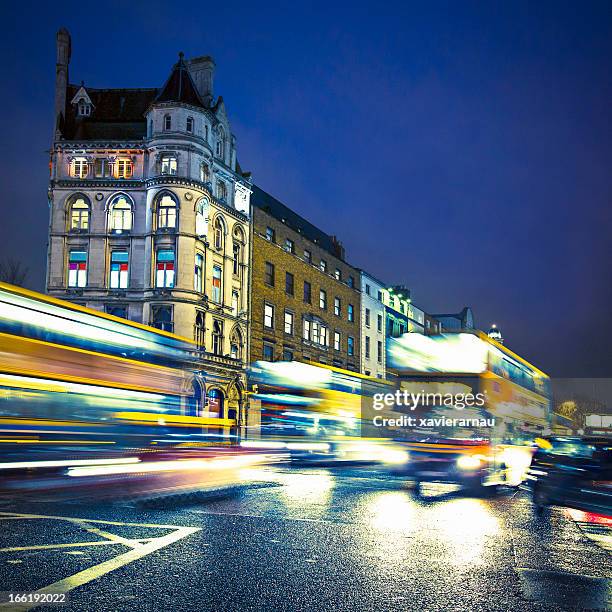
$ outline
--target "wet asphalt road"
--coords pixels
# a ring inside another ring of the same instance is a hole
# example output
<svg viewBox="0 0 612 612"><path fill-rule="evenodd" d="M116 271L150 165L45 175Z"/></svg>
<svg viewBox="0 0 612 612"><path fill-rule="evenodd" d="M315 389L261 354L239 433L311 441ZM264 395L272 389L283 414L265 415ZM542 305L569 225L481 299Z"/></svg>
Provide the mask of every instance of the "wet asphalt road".
<svg viewBox="0 0 612 612"><path fill-rule="evenodd" d="M544 610L606 609L610 604L611 559L605 534L595 539L565 511L556 508L536 518L524 493L508 490L492 498L472 499L438 486L430 486L419 499L398 479L374 470L346 469L270 469L253 474L260 484L225 498L148 509L126 505L0 500L0 591L31 591L58 582L68 591L69 603L55 611L236 610Z"/></svg>

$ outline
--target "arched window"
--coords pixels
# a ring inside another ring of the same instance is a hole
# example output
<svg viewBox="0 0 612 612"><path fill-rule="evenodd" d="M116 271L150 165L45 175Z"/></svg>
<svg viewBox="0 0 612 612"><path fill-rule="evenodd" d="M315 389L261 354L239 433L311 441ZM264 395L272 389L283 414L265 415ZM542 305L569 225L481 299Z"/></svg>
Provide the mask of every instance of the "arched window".
<svg viewBox="0 0 612 612"><path fill-rule="evenodd" d="M194 333L194 337L196 344L198 348L203 349L205 345L205 323L204 314L198 311L196 315Z"/></svg>
<svg viewBox="0 0 612 612"><path fill-rule="evenodd" d="M195 231L197 236L203 236L207 234L207 217L206 219L207 209L206 205L208 200L202 199L196 205Z"/></svg>
<svg viewBox="0 0 612 612"><path fill-rule="evenodd" d="M211 389L208 393L208 407L209 413L213 413L209 416L219 417L217 418L223 418L224 414L224 397L222 391L215 389Z"/></svg>
<svg viewBox="0 0 612 612"><path fill-rule="evenodd" d="M234 359L240 359L242 355L242 337L239 329L237 327L233 332L230 341L230 356Z"/></svg>
<svg viewBox="0 0 612 612"><path fill-rule="evenodd" d="M129 232L132 228L132 207L130 202L125 195L121 194L114 197L111 201L109 208L109 230L114 233L122 233Z"/></svg>
<svg viewBox="0 0 612 612"><path fill-rule="evenodd" d="M217 183L216 195L217 199L221 201L225 201L227 197L227 188L224 182L220 180Z"/></svg>
<svg viewBox="0 0 612 612"><path fill-rule="evenodd" d="M171 114L166 114L164 117L164 130L171 130L172 124Z"/></svg>
<svg viewBox="0 0 612 612"><path fill-rule="evenodd" d="M194 416L196 417L201 416L202 406L202 388L198 380L194 379L192 383L192 394L189 399L188 406L188 416Z"/></svg>
<svg viewBox="0 0 612 612"><path fill-rule="evenodd" d="M242 262L243 258L244 233L240 227L235 227L233 233L233 275L240 275L240 266Z"/></svg>
<svg viewBox="0 0 612 612"><path fill-rule="evenodd" d="M186 122L186 131L189 133L193 133L194 121L193 117L187 117Z"/></svg>
<svg viewBox="0 0 612 612"><path fill-rule="evenodd" d="M177 224L177 204L175 199L169 194L165 194L158 200L157 221L157 225L158 229L171 228L176 228Z"/></svg>
<svg viewBox="0 0 612 612"><path fill-rule="evenodd" d="M214 232L214 247L219 250L223 250L224 242L225 226L221 216L217 216L215 219L213 228Z"/></svg>
<svg viewBox="0 0 612 612"><path fill-rule="evenodd" d="M210 169L208 163L204 162L202 162L200 166L200 178L201 182L206 183L210 182Z"/></svg>
<svg viewBox="0 0 612 612"><path fill-rule="evenodd" d="M213 354L221 356L223 353L223 324L221 321L215 320L213 324L212 339L212 350Z"/></svg>
<svg viewBox="0 0 612 612"><path fill-rule="evenodd" d="M79 195L73 198L69 207L69 229L73 232L87 232L89 229L89 220L90 214L89 203L83 196Z"/></svg>
<svg viewBox="0 0 612 612"><path fill-rule="evenodd" d="M216 154L219 158L224 159L225 151L225 134L223 129L221 126L218 128L217 135L216 150Z"/></svg>

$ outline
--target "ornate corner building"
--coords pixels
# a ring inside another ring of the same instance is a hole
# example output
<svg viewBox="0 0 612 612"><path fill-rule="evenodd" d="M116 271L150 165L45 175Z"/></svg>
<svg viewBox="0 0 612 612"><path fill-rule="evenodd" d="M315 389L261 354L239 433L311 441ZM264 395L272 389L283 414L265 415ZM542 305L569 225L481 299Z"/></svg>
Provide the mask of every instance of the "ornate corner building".
<svg viewBox="0 0 612 612"><path fill-rule="evenodd" d="M245 369L248 355L249 253L250 175L241 171L223 99L213 95L214 60L207 56L186 60L181 54L162 88L132 89L97 89L71 83L68 74L72 47L69 33L64 28L57 33L55 124L51 153L49 197L50 217L47 265L47 292L51 295L165 330L192 340L201 352L203 377L194 380L195 412L245 421Z"/></svg>

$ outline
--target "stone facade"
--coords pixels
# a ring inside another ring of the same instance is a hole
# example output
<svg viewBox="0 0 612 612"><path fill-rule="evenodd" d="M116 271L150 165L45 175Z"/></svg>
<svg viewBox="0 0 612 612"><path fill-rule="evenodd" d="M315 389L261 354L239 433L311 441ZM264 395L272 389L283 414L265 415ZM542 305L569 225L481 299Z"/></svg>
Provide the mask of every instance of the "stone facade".
<svg viewBox="0 0 612 612"><path fill-rule="evenodd" d="M263 204L255 200L253 207L253 236L250 360L293 360L319 362L355 371L360 370L360 346L361 305L359 286L359 273L340 257L343 253L341 247L332 237L310 232L312 226L295 215L282 220L258 207ZM322 247L321 243L332 245L336 254Z"/></svg>
<svg viewBox="0 0 612 612"><path fill-rule="evenodd" d="M250 176L242 173L236 159L236 146L222 98L215 99L212 90L214 63L208 56L185 62L181 54L165 85L159 89L98 89L70 84L68 73L71 50L70 35L62 29L57 36L56 121L52 150L49 194L50 216L47 281L47 291L51 295L172 332L193 341L202 352L202 395L214 391L215 401L222 395L220 416L244 418L246 382L245 371L248 356L249 240Z"/></svg>

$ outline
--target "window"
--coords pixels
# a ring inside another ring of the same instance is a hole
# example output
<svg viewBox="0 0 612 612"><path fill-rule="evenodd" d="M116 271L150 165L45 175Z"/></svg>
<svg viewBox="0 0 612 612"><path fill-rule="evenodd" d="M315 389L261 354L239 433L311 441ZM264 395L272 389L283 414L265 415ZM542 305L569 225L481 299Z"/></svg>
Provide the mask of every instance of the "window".
<svg viewBox="0 0 612 612"><path fill-rule="evenodd" d="M288 295L293 296L294 294L294 276L292 273L286 272L286 275L285 290Z"/></svg>
<svg viewBox="0 0 612 612"><path fill-rule="evenodd" d="M128 287L128 257L129 259L128 251L114 251L111 253L110 276L110 289L124 289Z"/></svg>
<svg viewBox="0 0 612 612"><path fill-rule="evenodd" d="M337 332L334 332L334 350L339 351L341 350L341 336L340 332L335 331Z"/></svg>
<svg viewBox="0 0 612 612"><path fill-rule="evenodd" d="M175 253L173 249L159 249L157 253L156 280L156 287L161 288L170 288L174 287L175 269Z"/></svg>
<svg viewBox="0 0 612 612"><path fill-rule="evenodd" d="M354 354L354 338L350 336L347 339L347 352L349 356L353 356Z"/></svg>
<svg viewBox="0 0 612 612"><path fill-rule="evenodd" d="M342 273L340 269L336 268L335 271L334 275L336 279L336 280L341 281L342 279Z"/></svg>
<svg viewBox="0 0 612 612"><path fill-rule="evenodd" d="M102 178L109 175L109 165L108 160L104 158L96 158L94 161L94 178Z"/></svg>
<svg viewBox="0 0 612 612"><path fill-rule="evenodd" d="M353 276L349 276L348 281L348 285L350 288L354 288L355 286L355 280Z"/></svg>
<svg viewBox="0 0 612 612"><path fill-rule="evenodd" d="M341 316L341 299L335 296L334 301L334 314L337 316Z"/></svg>
<svg viewBox="0 0 612 612"><path fill-rule="evenodd" d="M222 303L222 270L220 266L216 265L213 267L212 290L212 301L216 303Z"/></svg>
<svg viewBox="0 0 612 612"><path fill-rule="evenodd" d="M206 235L207 231L206 206L208 202L207 200L201 199L196 206L195 229L197 235L202 236Z"/></svg>
<svg viewBox="0 0 612 612"><path fill-rule="evenodd" d="M194 328L194 339L196 344L198 348L203 349L205 345L205 318L203 312L198 311L196 315L195 323Z"/></svg>
<svg viewBox="0 0 612 612"><path fill-rule="evenodd" d="M304 303L306 303L310 304L311 302L311 285L308 281L304 281L303 294L303 299Z"/></svg>
<svg viewBox="0 0 612 612"><path fill-rule="evenodd" d="M109 228L111 232L119 234L120 233L129 232L132 227L132 207L126 196L122 195L118 195L111 201L109 209Z"/></svg>
<svg viewBox="0 0 612 612"><path fill-rule="evenodd" d="M230 356L234 359L240 359L242 354L242 337L240 331L237 329L235 329L232 334L230 341Z"/></svg>
<svg viewBox="0 0 612 612"><path fill-rule="evenodd" d="M327 346L328 342L328 328L322 323L318 321L311 321L310 324L311 341L316 344L323 346Z"/></svg>
<svg viewBox="0 0 612 612"><path fill-rule="evenodd" d="M206 162L202 162L200 166L200 178L201 182L205 183L209 183L210 181L210 169L207 163Z"/></svg>
<svg viewBox="0 0 612 612"><path fill-rule="evenodd" d="M326 309L327 305L327 300L326 291L322 289L320 291L320 308L322 309Z"/></svg>
<svg viewBox="0 0 612 612"><path fill-rule="evenodd" d="M204 258L201 253L196 253L195 257L194 278L194 290L199 293L203 293L203 278Z"/></svg>
<svg viewBox="0 0 612 612"><path fill-rule="evenodd" d="M168 114L167 113L164 117L164 130L171 130L172 124L171 116Z"/></svg>
<svg viewBox="0 0 612 612"><path fill-rule="evenodd" d="M271 242L275 242L275 231L272 227L267 227L266 230L266 239Z"/></svg>
<svg viewBox="0 0 612 612"><path fill-rule="evenodd" d="M378 341L377 344L377 359L378 363L382 363L382 341Z"/></svg>
<svg viewBox="0 0 612 612"><path fill-rule="evenodd" d="M370 309L366 308L365 311L365 326L369 328L370 326Z"/></svg>
<svg viewBox="0 0 612 612"><path fill-rule="evenodd" d="M284 349L283 352L282 360L285 361L293 361L294 358L294 354L292 350L288 349Z"/></svg>
<svg viewBox="0 0 612 612"><path fill-rule="evenodd" d="M78 115L81 116L90 116L91 114L91 104L90 104L86 101L82 99L81 99L78 104Z"/></svg>
<svg viewBox="0 0 612 612"><path fill-rule="evenodd" d="M221 201L225 201L227 198L227 189L226 184L222 181L218 180L220 181L217 181L216 190L216 195L217 199Z"/></svg>
<svg viewBox="0 0 612 612"><path fill-rule="evenodd" d="M194 125L194 121L193 117L187 117L186 122L186 131L189 133L193 133Z"/></svg>
<svg viewBox="0 0 612 612"><path fill-rule="evenodd" d="M274 361L274 349L273 345L266 343L264 343L263 348L263 360L268 361Z"/></svg>
<svg viewBox="0 0 612 612"><path fill-rule="evenodd" d="M223 323L215 319L213 323L212 338L212 353L219 356L223 355Z"/></svg>
<svg viewBox="0 0 612 612"><path fill-rule="evenodd" d="M209 414L219 418L223 418L224 414L224 397L223 392L218 389L211 389L208 393L208 406Z"/></svg>
<svg viewBox="0 0 612 612"><path fill-rule="evenodd" d="M223 129L219 127L217 140L216 145L216 155L223 159L225 154L225 135Z"/></svg>
<svg viewBox="0 0 612 612"><path fill-rule="evenodd" d="M273 287L275 279L275 268L273 264L269 262L265 262L264 282L268 285Z"/></svg>
<svg viewBox="0 0 612 612"><path fill-rule="evenodd" d="M370 358L370 338L371 337L367 336L365 338L365 358L368 359Z"/></svg>
<svg viewBox="0 0 612 612"><path fill-rule="evenodd" d="M114 165L114 172L115 178L131 178L133 175L133 164L132 160L128 159L117 159Z"/></svg>
<svg viewBox="0 0 612 612"><path fill-rule="evenodd" d="M232 313L234 316L238 316L239 312L239 306L240 302L239 297L239 293L237 290L233 290L232 293Z"/></svg>
<svg viewBox="0 0 612 612"><path fill-rule="evenodd" d="M240 267L242 256L242 244L234 239L233 246L233 273L236 277L240 274Z"/></svg>
<svg viewBox="0 0 612 612"><path fill-rule="evenodd" d="M214 235L214 247L218 250L222 250L224 245L225 225L220 215L215 218L213 227Z"/></svg>
<svg viewBox="0 0 612 612"><path fill-rule="evenodd" d="M70 207L70 231L75 232L86 232L89 228L89 206L83 197L77 196L73 201Z"/></svg>
<svg viewBox="0 0 612 612"><path fill-rule="evenodd" d="M309 341L311 340L311 323L309 319L304 319L303 322L303 339Z"/></svg>
<svg viewBox="0 0 612 612"><path fill-rule="evenodd" d="M294 329L294 314L289 311L285 311L284 316L284 330L285 334L293 335Z"/></svg>
<svg viewBox="0 0 612 612"><path fill-rule="evenodd" d="M328 271L327 270L327 263L325 260L321 259L320 264L320 270L324 272Z"/></svg>
<svg viewBox="0 0 612 612"><path fill-rule="evenodd" d="M285 241L285 250L289 253L294 253L294 241L288 238Z"/></svg>
<svg viewBox="0 0 612 612"><path fill-rule="evenodd" d="M89 163L87 159L83 157L77 157L72 160L71 165L71 173L72 177L77 178L86 178L89 172Z"/></svg>
<svg viewBox="0 0 612 612"><path fill-rule="evenodd" d="M160 173L163 175L177 175L177 157L170 155L162 155L160 159Z"/></svg>
<svg viewBox="0 0 612 612"><path fill-rule="evenodd" d="M354 320L354 309L353 305L349 304L347 308L348 320L349 322L353 322Z"/></svg>
<svg viewBox="0 0 612 612"><path fill-rule="evenodd" d="M110 315L125 319L128 319L128 306L124 304L107 304L105 308L105 312Z"/></svg>
<svg viewBox="0 0 612 612"><path fill-rule="evenodd" d="M173 332L173 325L172 306L168 305L152 305L151 325L166 332Z"/></svg>
<svg viewBox="0 0 612 612"><path fill-rule="evenodd" d="M377 317L377 331L382 333L383 329L383 318L382 314L378 314Z"/></svg>
<svg viewBox="0 0 612 612"><path fill-rule="evenodd" d="M209 127L206 123L204 126L204 138L207 142L208 141L209 135Z"/></svg>
<svg viewBox="0 0 612 612"><path fill-rule="evenodd" d="M264 306L264 326L271 329L274 328L274 306L270 304L266 303Z"/></svg>
<svg viewBox="0 0 612 612"><path fill-rule="evenodd" d="M159 229L171 229L176 228L177 214L177 205L175 200L171 195L165 194L158 202L157 225Z"/></svg>
<svg viewBox="0 0 612 612"><path fill-rule="evenodd" d="M370 295L370 293L371 289L369 284L366 284L365 287L365 291L366 295Z"/></svg>
<svg viewBox="0 0 612 612"><path fill-rule="evenodd" d="M383 302L383 294L381 290L378 290L377 295L377 297L378 301Z"/></svg>
<svg viewBox="0 0 612 612"><path fill-rule="evenodd" d="M304 259L308 264L312 263L312 255L310 251L305 249L304 252Z"/></svg>
<svg viewBox="0 0 612 612"><path fill-rule="evenodd" d="M74 250L69 252L68 287L77 287L81 288L86 286L87 282L87 255L86 251Z"/></svg>

